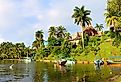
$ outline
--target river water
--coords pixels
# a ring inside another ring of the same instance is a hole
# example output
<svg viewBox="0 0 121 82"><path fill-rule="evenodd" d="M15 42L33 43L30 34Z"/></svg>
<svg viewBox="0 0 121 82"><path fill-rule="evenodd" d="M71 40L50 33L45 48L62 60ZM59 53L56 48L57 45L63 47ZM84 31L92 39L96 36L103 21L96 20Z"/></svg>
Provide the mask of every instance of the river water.
<svg viewBox="0 0 121 82"><path fill-rule="evenodd" d="M0 61L0 82L97 82L105 80L117 74L121 71L121 66L119 65L120 66L115 65L115 66L104 65L99 68L97 68L93 65L95 64L79 64L64 66L57 66L56 64L52 63L37 62L25 63L21 61L13 61L8 60L4 61ZM13 64L13 65L11 68L10 66Z"/></svg>

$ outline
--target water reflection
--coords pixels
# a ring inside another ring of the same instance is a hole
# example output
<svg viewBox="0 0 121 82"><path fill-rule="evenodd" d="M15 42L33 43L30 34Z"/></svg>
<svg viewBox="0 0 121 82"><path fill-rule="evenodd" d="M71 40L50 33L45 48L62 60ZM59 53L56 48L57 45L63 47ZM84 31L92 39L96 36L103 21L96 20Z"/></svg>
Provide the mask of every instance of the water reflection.
<svg viewBox="0 0 121 82"><path fill-rule="evenodd" d="M62 66L57 64L54 64L54 69L60 71L62 75L63 74L67 72L67 70L66 66Z"/></svg>
<svg viewBox="0 0 121 82"><path fill-rule="evenodd" d="M99 67L99 68L94 66L94 64L77 64L69 66L62 66L52 63L35 62L32 62L27 64L23 62L17 61L3 61L1 62L0 63L0 82L97 82L101 80L103 80L109 77L119 73L121 71L121 67L107 66L107 65ZM11 71L10 67L13 63L12 69Z"/></svg>
<svg viewBox="0 0 121 82"><path fill-rule="evenodd" d="M20 62L7 61L9 62L5 61L1 63L0 66L0 82L19 82L17 81L21 82L25 82L26 77L28 82L29 79L27 78L30 78L31 75L28 74L32 74L32 70L31 67L34 67L32 65L34 64L29 64L25 65L27 64ZM29 82L33 82L31 81L33 80L29 81ZM31 71L29 70L31 69Z"/></svg>
<svg viewBox="0 0 121 82"><path fill-rule="evenodd" d="M48 77L49 79L48 75L47 70L46 68L43 76L43 82L48 82Z"/></svg>

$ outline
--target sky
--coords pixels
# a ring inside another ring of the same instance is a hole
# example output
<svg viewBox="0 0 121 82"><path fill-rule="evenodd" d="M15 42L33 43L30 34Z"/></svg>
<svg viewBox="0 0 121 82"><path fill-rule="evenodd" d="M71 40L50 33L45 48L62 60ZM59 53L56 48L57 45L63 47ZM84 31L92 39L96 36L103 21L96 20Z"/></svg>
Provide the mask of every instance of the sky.
<svg viewBox="0 0 121 82"><path fill-rule="evenodd" d="M91 14L90 16L92 19L92 23L94 27L96 23L100 24L104 24L105 27L104 13L106 8L106 0L0 0L0 43L8 41L14 43L21 42L19 43L24 42L26 46L31 46L32 43L35 39L34 34L35 36L35 32L39 30L43 30L44 32L44 39L47 40L48 34L48 30L50 26L58 26L62 25L63 26L72 34L81 31L80 27L75 24L74 23L74 19L71 18L72 14L73 14L73 10L75 7L76 6L81 7L83 4L85 7L85 9L87 9L91 10Z"/></svg>

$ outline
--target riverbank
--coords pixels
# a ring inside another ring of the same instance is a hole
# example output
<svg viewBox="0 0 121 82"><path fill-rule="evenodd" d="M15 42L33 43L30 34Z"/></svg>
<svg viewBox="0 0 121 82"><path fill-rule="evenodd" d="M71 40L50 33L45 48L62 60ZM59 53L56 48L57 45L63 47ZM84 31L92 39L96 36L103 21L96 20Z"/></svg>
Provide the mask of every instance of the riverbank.
<svg viewBox="0 0 121 82"><path fill-rule="evenodd" d="M116 75L103 80L97 82L121 82L121 71L120 73Z"/></svg>
<svg viewBox="0 0 121 82"><path fill-rule="evenodd" d="M119 78L115 81L117 82L121 82L121 76L119 76Z"/></svg>
<svg viewBox="0 0 121 82"><path fill-rule="evenodd" d="M121 73L117 75L116 75L113 77L109 78L107 82L121 82Z"/></svg>
<svg viewBox="0 0 121 82"><path fill-rule="evenodd" d="M49 62L47 63L51 62L56 63L58 61L56 60L47 60L42 59L38 60L33 60L39 62L39 61L42 62ZM76 63L85 64L91 64L95 62L91 61L81 61L77 60ZM23 61L25 59L2 59L4 60L8 60L15 61L13 60L18 61ZM106 64L108 63L104 61L104 64Z"/></svg>
<svg viewBox="0 0 121 82"><path fill-rule="evenodd" d="M77 60L76 63L87 64L92 64L94 62L90 61L81 61ZM56 60L37 60L35 61L47 62L51 62L56 63L58 61Z"/></svg>
<svg viewBox="0 0 121 82"><path fill-rule="evenodd" d="M93 61L83 61L77 60L76 63L85 64L93 64L95 62ZM35 61L47 62L51 62L56 63L58 61L56 60L37 60ZM107 62L105 60L104 63L105 64L107 65Z"/></svg>
<svg viewBox="0 0 121 82"><path fill-rule="evenodd" d="M114 82L121 82L121 73L117 75L112 78L109 79L109 81Z"/></svg>

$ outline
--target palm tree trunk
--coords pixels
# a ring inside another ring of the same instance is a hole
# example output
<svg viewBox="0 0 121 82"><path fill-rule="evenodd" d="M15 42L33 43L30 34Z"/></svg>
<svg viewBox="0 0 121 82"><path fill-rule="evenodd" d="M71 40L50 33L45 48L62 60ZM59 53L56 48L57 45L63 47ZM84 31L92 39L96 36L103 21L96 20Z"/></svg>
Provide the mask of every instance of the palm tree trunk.
<svg viewBox="0 0 121 82"><path fill-rule="evenodd" d="M82 25L82 47L84 50L84 38L83 29L84 27Z"/></svg>

